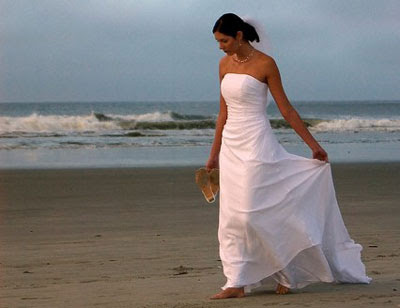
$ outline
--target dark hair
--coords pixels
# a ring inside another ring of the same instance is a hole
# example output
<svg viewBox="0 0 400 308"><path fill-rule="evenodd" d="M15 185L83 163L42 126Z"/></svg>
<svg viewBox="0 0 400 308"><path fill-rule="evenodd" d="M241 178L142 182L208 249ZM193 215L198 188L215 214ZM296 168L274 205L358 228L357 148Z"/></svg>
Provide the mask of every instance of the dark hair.
<svg viewBox="0 0 400 308"><path fill-rule="evenodd" d="M214 26L212 31L213 33L217 32L217 31L226 35L231 36L235 38L238 31L243 31L243 37L245 40L253 42L255 39L258 43L260 40L258 34L253 26L245 22L238 16L232 13L226 13L219 18L216 22Z"/></svg>

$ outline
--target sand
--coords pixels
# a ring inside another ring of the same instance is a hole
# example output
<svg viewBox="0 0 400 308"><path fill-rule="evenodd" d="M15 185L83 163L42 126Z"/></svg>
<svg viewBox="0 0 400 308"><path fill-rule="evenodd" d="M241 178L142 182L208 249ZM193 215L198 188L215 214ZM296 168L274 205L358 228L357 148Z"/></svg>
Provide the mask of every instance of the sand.
<svg viewBox="0 0 400 308"><path fill-rule="evenodd" d="M194 170L198 167L166 168L43 170L0 170L0 307L254 307L400 307L400 163L382 164L332 164L336 192L346 225L353 239L364 247L362 255L368 274L374 281L370 284L314 284L286 295L275 295L272 289L257 292L245 298L213 301L207 298L220 290L225 281L219 260L217 235L218 219L218 203L207 204L194 182Z"/></svg>

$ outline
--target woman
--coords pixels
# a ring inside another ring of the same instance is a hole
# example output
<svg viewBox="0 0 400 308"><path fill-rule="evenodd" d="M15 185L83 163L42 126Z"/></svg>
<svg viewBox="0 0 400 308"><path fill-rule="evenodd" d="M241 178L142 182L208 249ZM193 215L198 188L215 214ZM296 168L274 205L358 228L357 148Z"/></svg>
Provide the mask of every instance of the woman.
<svg viewBox="0 0 400 308"><path fill-rule="evenodd" d="M220 17L214 25L213 32L219 46L226 54L220 61L219 72L221 90L220 101L220 110L216 125L215 137L205 169L220 168L220 204L218 238L220 245L220 256L227 281L221 292L210 298L215 299L242 297L253 289L269 282L277 283L276 293L285 294L292 288L301 288L313 282L336 282L369 283L371 279L366 276L360 254L362 247L351 239L343 222L337 202L327 153L312 136L286 96L281 81L279 70L273 58L254 48L250 42L259 41L259 36L255 28L236 15L229 13ZM313 160L289 153L280 145L272 131L266 112L268 88L284 118L311 149L313 154Z"/></svg>

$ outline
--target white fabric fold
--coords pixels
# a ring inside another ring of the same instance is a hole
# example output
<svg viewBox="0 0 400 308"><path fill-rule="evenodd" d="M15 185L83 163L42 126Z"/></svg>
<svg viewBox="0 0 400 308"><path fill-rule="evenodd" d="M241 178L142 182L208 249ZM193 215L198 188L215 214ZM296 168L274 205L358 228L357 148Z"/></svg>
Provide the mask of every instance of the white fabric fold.
<svg viewBox="0 0 400 308"><path fill-rule="evenodd" d="M222 288L243 286L247 292L269 281L274 281L291 288L301 288L313 282L334 282L369 283L371 279L366 276L364 265L361 260L362 247L351 239L344 224L336 198L330 164L315 159L311 159L289 153L280 145L273 132L266 113L268 85L247 74L227 73L221 83L221 92L227 104L228 117L222 133L222 141L219 159L220 175L220 188L219 199L220 203L218 236L220 244L220 255L227 282Z"/></svg>

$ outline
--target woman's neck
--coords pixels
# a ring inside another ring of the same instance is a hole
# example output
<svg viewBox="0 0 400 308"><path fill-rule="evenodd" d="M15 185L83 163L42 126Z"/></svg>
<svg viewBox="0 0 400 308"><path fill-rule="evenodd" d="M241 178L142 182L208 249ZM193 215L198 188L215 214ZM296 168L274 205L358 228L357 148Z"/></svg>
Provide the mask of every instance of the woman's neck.
<svg viewBox="0 0 400 308"><path fill-rule="evenodd" d="M236 55L239 60L242 60L249 56L249 55L253 49L253 48L250 44L246 42L247 43L242 44L242 46L237 50Z"/></svg>

